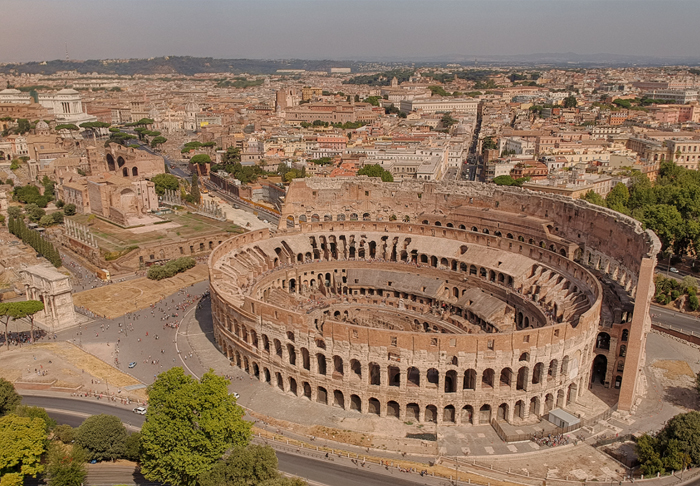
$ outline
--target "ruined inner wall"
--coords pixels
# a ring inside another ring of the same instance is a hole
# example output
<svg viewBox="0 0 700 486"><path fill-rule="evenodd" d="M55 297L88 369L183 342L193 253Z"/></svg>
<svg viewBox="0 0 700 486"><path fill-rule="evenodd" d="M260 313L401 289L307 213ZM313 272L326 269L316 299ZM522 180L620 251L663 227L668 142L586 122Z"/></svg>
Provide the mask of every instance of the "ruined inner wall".
<svg viewBox="0 0 700 486"><path fill-rule="evenodd" d="M597 224L614 222L616 213L596 210L588 205L519 190L485 189L483 185L382 184L371 181L306 180L292 183L277 236L260 231L237 236L219 246L210 257L213 314L217 341L229 358L255 376L291 394L368 413L450 423L479 423L497 417L509 420L524 419L576 399L588 385L596 349L604 294L592 271L603 273L634 293L640 265L613 244L608 247L591 247L594 236L577 232L591 221ZM371 312L373 306L418 316L439 312L413 324L447 323L438 334L348 322L342 315L295 304L284 295L319 295L329 309L357 305L361 312ZM495 332L481 321L460 298L471 288L486 290L533 320L514 322L515 332ZM426 278L445 279L430 295L406 288L391 291L385 283L365 282L354 286L343 281L349 270L367 265L375 272L416 272ZM651 256L659 240L628 219L615 230ZM617 324L618 335L625 325L631 358L635 340L639 341L637 362L643 354L644 323L635 327L631 318ZM634 400L638 363L625 367L623 387ZM572 260L588 265L585 255L604 255L612 264L601 266L597 259L590 270ZM565 306L551 307L555 295L573 297ZM586 221L570 225L569 215ZM602 237L607 228L592 232ZM604 352L617 355L616 346ZM618 366L612 358L608 367Z"/></svg>

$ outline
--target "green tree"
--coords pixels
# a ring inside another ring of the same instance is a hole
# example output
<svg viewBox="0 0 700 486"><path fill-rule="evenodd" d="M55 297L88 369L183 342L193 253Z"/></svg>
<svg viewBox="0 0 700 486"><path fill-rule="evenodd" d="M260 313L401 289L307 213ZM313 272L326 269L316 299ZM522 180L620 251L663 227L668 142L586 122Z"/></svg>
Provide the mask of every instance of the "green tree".
<svg viewBox="0 0 700 486"><path fill-rule="evenodd" d="M664 245L664 247L671 247L676 240L683 237L684 222L683 217L675 206L664 204L657 204L644 208L642 223L643 222L645 227L654 231Z"/></svg>
<svg viewBox="0 0 700 486"><path fill-rule="evenodd" d="M658 449L658 441L655 437L645 434L638 438L636 443L635 448L640 464L641 471L648 476L654 475L658 473L663 474L665 471Z"/></svg>
<svg viewBox="0 0 700 486"><path fill-rule="evenodd" d="M151 141L151 146L152 148L156 148L161 145L167 142L166 138L162 136L155 136Z"/></svg>
<svg viewBox="0 0 700 486"><path fill-rule="evenodd" d="M129 435L125 441L123 457L128 460L136 462L140 461L140 446L141 432L134 432Z"/></svg>
<svg viewBox="0 0 700 486"><path fill-rule="evenodd" d="M515 179L514 179L509 175L502 175L494 178L492 182L497 185L512 186L516 184Z"/></svg>
<svg viewBox="0 0 700 486"><path fill-rule="evenodd" d="M80 447L75 445L70 449L63 445L53 441L49 446L48 455L47 473L49 486L83 486L87 473L85 464L87 460L87 456L84 450Z"/></svg>
<svg viewBox="0 0 700 486"><path fill-rule="evenodd" d="M629 210L628 210L627 206L630 196L629 191L626 185L622 183L618 183L608 194L605 199L607 207L620 213L627 214Z"/></svg>
<svg viewBox="0 0 700 486"><path fill-rule="evenodd" d="M8 215L11 219L12 218L16 219L21 217L23 212L21 207L17 206L11 206L7 208Z"/></svg>
<svg viewBox="0 0 700 486"><path fill-rule="evenodd" d="M490 136L488 136L483 139L482 144L482 152L487 150L496 149L498 146L495 140Z"/></svg>
<svg viewBox="0 0 700 486"><path fill-rule="evenodd" d="M565 98L564 97L563 104L564 108L568 108L567 109L576 107L578 103L576 98L574 95L570 95Z"/></svg>
<svg viewBox="0 0 700 486"><path fill-rule="evenodd" d="M24 405L20 405L16 407L13 413L14 414L21 417L34 418L38 418L42 420L45 425L45 429L47 433L55 427L57 423L54 419L50 418L48 414L45 409L41 407Z"/></svg>
<svg viewBox="0 0 700 486"><path fill-rule="evenodd" d="M210 164L213 162L208 154L197 154L190 159L190 163L195 164Z"/></svg>
<svg viewBox="0 0 700 486"><path fill-rule="evenodd" d="M584 200L588 201L588 202L599 206L606 207L606 203L604 199L597 193L592 190L590 190L581 198Z"/></svg>
<svg viewBox="0 0 700 486"><path fill-rule="evenodd" d="M162 196L166 190L177 190L179 187L179 179L171 174L159 174L151 178L151 182L155 183L155 190L157 195Z"/></svg>
<svg viewBox="0 0 700 486"><path fill-rule="evenodd" d="M394 182L393 177L391 173L382 168L380 164L370 164L362 167L357 173L357 175L365 175L371 177L380 177L383 182Z"/></svg>
<svg viewBox="0 0 700 486"><path fill-rule="evenodd" d="M16 391L12 383L0 377L0 417L14 411L16 407L20 405L22 398ZM6 303L0 303L0 306L8 304Z"/></svg>
<svg viewBox="0 0 700 486"><path fill-rule="evenodd" d="M37 474L43 472L43 468L40 457L44 454L47 435L44 422L38 418L21 417L11 414L0 418L0 475L4 484L9 484L18 480L22 481L27 476L36 477Z"/></svg>
<svg viewBox="0 0 700 486"><path fill-rule="evenodd" d="M114 461L123 455L128 432L118 417L110 415L101 414L88 417L78 428L75 435L75 442L85 449L88 460L95 460L99 461L110 460Z"/></svg>
<svg viewBox="0 0 700 486"><path fill-rule="evenodd" d="M228 380L216 375L212 370L204 374L200 382L185 374L182 368L177 367L160 374L157 379L149 388L149 407L141 438L141 469L148 480L164 482L177 486L194 486L199 475L211 469L216 461L231 447L246 446L251 436L251 424L243 420L243 409L236 405L236 399L227 392Z"/></svg>
<svg viewBox="0 0 700 486"><path fill-rule="evenodd" d="M44 305L41 301L31 300L16 302L10 308L13 320L17 320L25 318L29 318L30 322L30 328L31 342L34 342L34 318L35 314L43 310L44 310Z"/></svg>
<svg viewBox="0 0 700 486"><path fill-rule="evenodd" d="M72 216L76 214L76 207L74 204L70 203L64 206L64 214L67 216Z"/></svg>
<svg viewBox="0 0 700 486"><path fill-rule="evenodd" d="M211 470L199 475L199 486L243 486L256 485L281 478L278 469L278 461L274 451L270 446L250 445L246 447L235 447L226 458L217 462Z"/></svg>
<svg viewBox="0 0 700 486"><path fill-rule="evenodd" d="M201 201L201 197L199 185L198 176L195 172L192 175L191 183L190 194L195 204L199 204Z"/></svg>
<svg viewBox="0 0 700 486"><path fill-rule="evenodd" d="M31 123L26 119L21 118L17 119L17 126L15 130L17 134L24 134L30 131L31 129Z"/></svg>
<svg viewBox="0 0 700 486"><path fill-rule="evenodd" d="M53 428L53 438L58 440L66 444L70 443L74 440L75 434L75 429L68 425L64 424L60 424Z"/></svg>
<svg viewBox="0 0 700 486"><path fill-rule="evenodd" d="M690 456L691 464L700 465L700 412L694 411L676 415L668 421L666 425L660 432L657 437L664 452L667 456L669 446L672 445L676 449ZM673 440L678 441L671 444Z"/></svg>
<svg viewBox="0 0 700 486"><path fill-rule="evenodd" d="M450 115L451 114L445 113L441 119L441 123L444 127L449 129L452 126L458 123L459 122Z"/></svg>

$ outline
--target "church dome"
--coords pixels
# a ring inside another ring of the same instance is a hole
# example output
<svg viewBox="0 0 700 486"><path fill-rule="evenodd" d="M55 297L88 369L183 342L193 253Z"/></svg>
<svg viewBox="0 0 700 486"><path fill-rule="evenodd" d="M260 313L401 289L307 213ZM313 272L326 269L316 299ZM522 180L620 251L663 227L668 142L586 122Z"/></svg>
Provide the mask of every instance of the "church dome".
<svg viewBox="0 0 700 486"><path fill-rule="evenodd" d="M49 130L49 126L45 121L41 120L36 124L36 130Z"/></svg>
<svg viewBox="0 0 700 486"><path fill-rule="evenodd" d="M198 112L199 110L199 106L194 102L190 102L186 104L185 109L186 112Z"/></svg>

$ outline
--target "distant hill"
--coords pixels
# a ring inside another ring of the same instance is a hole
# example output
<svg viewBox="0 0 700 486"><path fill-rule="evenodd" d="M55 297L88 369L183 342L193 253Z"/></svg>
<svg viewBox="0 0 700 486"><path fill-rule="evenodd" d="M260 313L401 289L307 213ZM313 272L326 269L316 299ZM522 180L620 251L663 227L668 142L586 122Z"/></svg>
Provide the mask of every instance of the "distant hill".
<svg viewBox="0 0 700 486"><path fill-rule="evenodd" d="M184 75L192 75L200 73L229 73L272 74L281 69L301 69L309 71L327 71L332 67L350 67L355 72L360 69L361 64L356 62L321 60L312 61L308 60L263 60L241 59L221 59L177 56L146 59L112 60L98 60L76 61L56 60L44 62L31 62L19 64L6 64L0 66L0 72L5 74L13 72L17 73L38 74L50 75L60 71L76 71L82 74L96 73L101 74L130 75L138 74L149 75L171 75L175 74Z"/></svg>

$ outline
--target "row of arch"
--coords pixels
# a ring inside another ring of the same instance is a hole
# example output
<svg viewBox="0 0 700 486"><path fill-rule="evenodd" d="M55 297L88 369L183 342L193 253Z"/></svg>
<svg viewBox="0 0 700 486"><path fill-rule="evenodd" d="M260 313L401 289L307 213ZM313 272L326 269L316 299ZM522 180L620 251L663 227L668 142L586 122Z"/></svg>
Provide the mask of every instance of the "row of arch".
<svg viewBox="0 0 700 486"><path fill-rule="evenodd" d="M409 399L402 406L398 400L381 401L370 393L367 398L362 399L361 394L351 394L348 398L341 389L327 388L321 385L313 386L307 381L299 381L293 376L284 377L280 371L275 372L253 360L237 352L234 361L235 365L262 381L296 397L304 397L312 401L358 412L421 422L465 424L488 424L493 419L512 422L514 418L526 419L531 415L543 415L554 408L563 407L577 400L584 388L585 378L555 389L543 395L538 395L505 401L496 406L492 403L484 403L477 408L471 404L450 404L442 406L440 410L433 404L422 405Z"/></svg>
<svg viewBox="0 0 700 486"><path fill-rule="evenodd" d="M342 356L334 355L329 358L321 351L312 354L306 347L296 348L293 333L289 332L287 337L291 342L284 344L277 338L270 340L266 334L262 335L262 352L276 358L282 363L306 370L318 376L328 376L334 379L344 380L346 373L349 381L365 381L367 385L401 387L403 382L406 387L420 387L440 389L443 393L456 393L460 390L491 390L505 387L526 390L532 385L543 385L562 376L566 376L569 371L571 361L569 356L564 356L562 360L552 359L549 363L539 362L532 367L532 373L529 365L522 365L515 372L510 366L497 370L488 367L479 373L471 368L460 371L456 369L449 369L441 373L437 368L432 367L423 372L416 367L404 367L394 364L390 364L383 367L374 361L364 365L358 359L350 359L348 366ZM248 331L245 326L239 327L236 322L233 333L235 337L256 348L259 347L257 333L253 330ZM228 357L240 366L241 356L239 352L226 347ZM518 360L524 363L530 360L530 353L523 353ZM454 355L449 361L449 366L458 367L458 358ZM316 343L318 348L325 349L325 342L319 339ZM578 368L578 359L574 364Z"/></svg>

